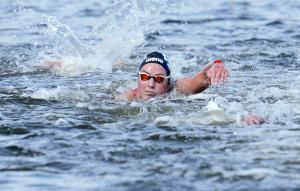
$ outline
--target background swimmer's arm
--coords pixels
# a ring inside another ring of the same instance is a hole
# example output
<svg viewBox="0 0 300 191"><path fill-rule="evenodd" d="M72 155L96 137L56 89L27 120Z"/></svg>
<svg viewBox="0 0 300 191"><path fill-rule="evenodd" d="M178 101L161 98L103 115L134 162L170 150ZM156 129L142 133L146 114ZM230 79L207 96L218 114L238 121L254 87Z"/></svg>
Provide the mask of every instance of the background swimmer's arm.
<svg viewBox="0 0 300 191"><path fill-rule="evenodd" d="M201 71L194 76L193 77L189 77L177 80L176 85L176 90L182 93L187 94L194 94L199 93L203 91L211 85L216 85L224 83L227 79L228 75L228 71L225 66L225 65L222 61L218 60L217 60L213 63L208 65Z"/></svg>
<svg viewBox="0 0 300 191"><path fill-rule="evenodd" d="M43 61L40 66L41 68L46 69L55 69L55 68L57 69L62 67L62 63L64 62L61 61Z"/></svg>

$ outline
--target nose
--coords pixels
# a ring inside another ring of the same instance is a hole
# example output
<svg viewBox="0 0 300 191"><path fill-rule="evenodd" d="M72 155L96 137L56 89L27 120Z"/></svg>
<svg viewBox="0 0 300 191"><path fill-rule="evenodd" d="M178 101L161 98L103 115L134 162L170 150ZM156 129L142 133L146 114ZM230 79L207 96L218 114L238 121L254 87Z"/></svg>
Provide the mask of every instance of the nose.
<svg viewBox="0 0 300 191"><path fill-rule="evenodd" d="M148 81L148 85L147 83L148 87L153 88L155 87L155 82L153 78L150 78Z"/></svg>

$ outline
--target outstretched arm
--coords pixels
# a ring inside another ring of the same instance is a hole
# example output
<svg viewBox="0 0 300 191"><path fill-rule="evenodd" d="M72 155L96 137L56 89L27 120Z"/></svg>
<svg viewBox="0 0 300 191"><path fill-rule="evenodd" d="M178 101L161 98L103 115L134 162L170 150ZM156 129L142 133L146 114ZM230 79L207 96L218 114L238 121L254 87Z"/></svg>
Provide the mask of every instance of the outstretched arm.
<svg viewBox="0 0 300 191"><path fill-rule="evenodd" d="M194 94L199 93L203 91L211 85L215 85L224 83L227 79L228 75L228 71L226 68L225 64L220 60L215 60L213 63L208 65L201 71L194 76L181 79L177 80L176 85L176 90L182 93L187 94Z"/></svg>

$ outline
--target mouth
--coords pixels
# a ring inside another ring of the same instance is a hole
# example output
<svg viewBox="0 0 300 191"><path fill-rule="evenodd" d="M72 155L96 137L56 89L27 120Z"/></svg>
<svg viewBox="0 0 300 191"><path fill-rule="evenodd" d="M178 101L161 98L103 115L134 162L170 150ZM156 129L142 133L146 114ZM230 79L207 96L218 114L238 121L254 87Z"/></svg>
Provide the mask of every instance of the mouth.
<svg viewBox="0 0 300 191"><path fill-rule="evenodd" d="M156 96L156 93L150 91L146 91L145 94L150 97L152 97Z"/></svg>

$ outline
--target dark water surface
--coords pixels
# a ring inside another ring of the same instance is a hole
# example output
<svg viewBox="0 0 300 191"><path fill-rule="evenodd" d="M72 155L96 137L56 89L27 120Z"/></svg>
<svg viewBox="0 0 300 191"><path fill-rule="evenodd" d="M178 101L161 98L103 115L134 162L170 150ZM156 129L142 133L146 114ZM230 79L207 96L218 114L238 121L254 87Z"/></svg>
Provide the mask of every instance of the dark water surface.
<svg viewBox="0 0 300 191"><path fill-rule="evenodd" d="M89 0L82 2L69 0L15 1L3 0L0 4L0 97L0 190L164 190L300 190L300 71L300 1L257 1L224 1L161 1L157 0L139 1L103 1ZM206 64L217 58L223 59L230 71L230 78L225 85L211 88L200 94L187 97L173 94L167 97L143 102L124 102L115 100L114 96L127 89L135 87L137 66L147 52L159 50L165 53L171 63L172 75L176 78L194 74ZM238 120L249 111L264 116L266 123L259 126L246 126ZM53 60L62 59L66 65L60 70L48 70L41 67L43 60Z"/></svg>

